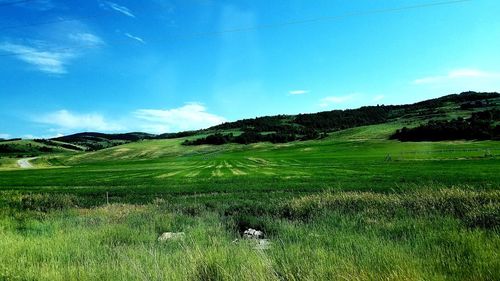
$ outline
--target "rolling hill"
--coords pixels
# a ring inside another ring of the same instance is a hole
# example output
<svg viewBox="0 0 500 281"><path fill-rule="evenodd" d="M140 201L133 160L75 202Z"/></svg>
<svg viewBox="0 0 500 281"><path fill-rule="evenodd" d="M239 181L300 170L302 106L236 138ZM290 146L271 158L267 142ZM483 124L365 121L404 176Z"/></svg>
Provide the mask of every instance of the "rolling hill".
<svg viewBox="0 0 500 281"><path fill-rule="evenodd" d="M356 127L379 124L401 124L401 128L405 126L415 127L430 121L447 121L457 118L470 118L474 112L498 110L500 106L500 93L493 93L464 92L459 94L454 94L406 105L386 105L368 106L355 109L327 111L309 114L268 116L229 122L198 131L190 131L155 135L143 133L110 134L94 133L82 133L56 138L54 140L81 146L87 150L92 151L140 140L190 138L184 144L192 145L207 144L222 144L230 142L244 144L263 142L284 143L299 140L319 139L326 137L328 133L336 132ZM495 123L499 120L491 120Z"/></svg>
<svg viewBox="0 0 500 281"><path fill-rule="evenodd" d="M183 145L194 146L206 144L217 145L229 143L248 144L264 142L277 143L286 143L296 141L317 140L333 137L344 137L359 138L367 131L372 131L372 137L384 139L392 138L406 141L468 139L496 139L500 137L499 115L500 101L500 93L464 92L406 105L386 105L368 106L355 109L327 111L309 114L267 116L225 123L202 130L155 135L139 132L116 134L109 134L93 132L86 132L45 140L41 139L29 140L3 140L0 144L0 155L15 157L27 157L48 154L73 153L84 151L96 151L135 142L173 139L181 141ZM185 147L179 150L194 151L198 149ZM448 132L439 135L438 131ZM147 151L141 154L148 155Z"/></svg>

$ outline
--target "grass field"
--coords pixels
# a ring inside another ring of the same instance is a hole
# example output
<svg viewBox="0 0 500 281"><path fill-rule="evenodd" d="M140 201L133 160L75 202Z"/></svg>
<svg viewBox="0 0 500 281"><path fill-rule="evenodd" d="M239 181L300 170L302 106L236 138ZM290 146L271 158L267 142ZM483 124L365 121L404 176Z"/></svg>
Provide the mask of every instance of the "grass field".
<svg viewBox="0 0 500 281"><path fill-rule="evenodd" d="M214 146L181 146L182 139L140 141L89 153L64 152L43 156L33 161L35 169L16 169L12 159L1 158L0 185L0 280L498 280L500 276L500 143L493 141L468 141L404 143L387 140L387 135L401 124L385 124L355 128L333 133L327 139L278 145L267 143ZM256 249L254 241L242 239L242 232L250 227L262 230L271 243L269 249ZM185 232L183 239L157 242L158 235L167 232Z"/></svg>

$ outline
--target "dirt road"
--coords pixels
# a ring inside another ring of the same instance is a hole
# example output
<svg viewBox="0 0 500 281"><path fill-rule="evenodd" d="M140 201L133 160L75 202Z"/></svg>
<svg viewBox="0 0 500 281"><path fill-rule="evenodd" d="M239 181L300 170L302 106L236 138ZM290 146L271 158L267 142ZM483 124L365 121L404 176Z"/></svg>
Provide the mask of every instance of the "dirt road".
<svg viewBox="0 0 500 281"><path fill-rule="evenodd" d="M20 168L32 168L34 167L30 161L35 159L38 157L34 157L30 158L23 158L18 160L17 163Z"/></svg>

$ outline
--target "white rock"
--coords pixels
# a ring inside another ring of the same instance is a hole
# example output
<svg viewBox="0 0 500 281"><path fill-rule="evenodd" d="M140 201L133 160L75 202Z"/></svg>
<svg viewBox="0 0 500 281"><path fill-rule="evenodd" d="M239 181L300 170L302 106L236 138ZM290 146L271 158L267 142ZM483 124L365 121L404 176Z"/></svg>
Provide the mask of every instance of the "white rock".
<svg viewBox="0 0 500 281"><path fill-rule="evenodd" d="M244 232L244 237L250 239L259 239L263 237L264 235L262 231L257 230L250 228Z"/></svg>
<svg viewBox="0 0 500 281"><path fill-rule="evenodd" d="M158 241L163 242L169 240L174 240L183 238L185 236L184 232L164 232L163 234L158 237Z"/></svg>
<svg viewBox="0 0 500 281"><path fill-rule="evenodd" d="M246 230L245 230L243 234L243 236L247 242L251 244L255 250L265 250L271 248L272 244L272 242L268 239L263 239L264 235L265 234L261 231L250 228ZM235 243L239 242L238 239L237 239L232 242Z"/></svg>

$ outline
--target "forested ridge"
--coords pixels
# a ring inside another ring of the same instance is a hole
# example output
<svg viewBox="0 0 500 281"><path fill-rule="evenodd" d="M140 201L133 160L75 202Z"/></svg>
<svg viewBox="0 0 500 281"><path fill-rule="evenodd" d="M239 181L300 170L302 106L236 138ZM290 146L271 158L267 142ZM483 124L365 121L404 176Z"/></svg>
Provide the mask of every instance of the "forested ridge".
<svg viewBox="0 0 500 281"><path fill-rule="evenodd" d="M405 118L426 119L445 115L443 107L451 104L458 110L467 111L489 106L497 106L491 100L498 99L500 94L494 93L465 92L460 94L455 94L406 105L387 105L367 106L356 109L336 110L308 114L288 115L267 116L225 123L205 130L215 132L205 137L192 140L187 140L182 144L189 145L196 145L207 144L218 145L228 143L246 144L266 141L274 143L282 143L299 140L319 139L328 133L361 126L385 123L398 118ZM485 122L492 122L484 119L481 123L475 122L473 127L478 129L482 138L494 138L494 128L486 129ZM452 120L435 122L430 125L435 128L441 128L459 125L464 120ZM224 133L224 130L236 130L243 132L239 136L232 133ZM401 131L391 138L400 140ZM425 131L420 129L413 132L417 134ZM404 128L405 135L410 129ZM466 133L457 133L457 137ZM476 121L479 115L474 117ZM446 139L445 134L442 139Z"/></svg>

